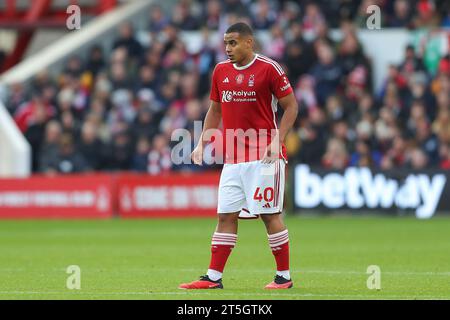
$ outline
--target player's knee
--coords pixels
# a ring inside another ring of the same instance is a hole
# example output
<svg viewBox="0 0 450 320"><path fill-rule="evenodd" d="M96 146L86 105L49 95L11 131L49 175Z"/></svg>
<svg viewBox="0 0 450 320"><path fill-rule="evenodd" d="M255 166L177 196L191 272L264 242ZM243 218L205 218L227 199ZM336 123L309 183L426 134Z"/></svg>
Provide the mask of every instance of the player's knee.
<svg viewBox="0 0 450 320"><path fill-rule="evenodd" d="M219 225L228 225L233 224L233 225L237 223L238 216L234 214L222 214L218 215L218 221Z"/></svg>
<svg viewBox="0 0 450 320"><path fill-rule="evenodd" d="M265 225L267 230L278 229L282 226L284 226L284 224L283 222L280 214L273 214L269 215L260 215Z"/></svg>
<svg viewBox="0 0 450 320"><path fill-rule="evenodd" d="M261 214L260 216L264 223L270 223L274 221L279 221L281 219L281 215L279 214Z"/></svg>

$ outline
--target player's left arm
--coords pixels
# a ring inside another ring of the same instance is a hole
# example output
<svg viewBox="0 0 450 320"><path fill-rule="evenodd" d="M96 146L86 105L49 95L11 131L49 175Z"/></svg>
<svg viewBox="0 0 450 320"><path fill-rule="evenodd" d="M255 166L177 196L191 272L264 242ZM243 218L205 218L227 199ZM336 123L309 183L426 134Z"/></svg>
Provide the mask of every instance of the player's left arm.
<svg viewBox="0 0 450 320"><path fill-rule="evenodd" d="M276 137L272 136L271 143L267 146L262 162L265 163L273 163L278 159L281 151L281 147L289 131L292 127L296 120L298 112L298 105L291 85L286 75L279 65L275 63L272 63L272 68L269 67L268 74L268 79L271 92L277 99L279 104L284 111L279 128L276 133Z"/></svg>
<svg viewBox="0 0 450 320"><path fill-rule="evenodd" d="M279 140L280 144L284 143L287 134L294 124L296 120L298 112L298 104L296 98L292 92L278 100L279 104L284 111L284 113L280 122L279 131Z"/></svg>
<svg viewBox="0 0 450 320"><path fill-rule="evenodd" d="M279 154L281 151L281 147L285 140L287 134L292 127L296 120L298 112L298 104L295 97L293 93L291 92L278 100L278 102L283 109L284 113L280 122L279 128L275 137L272 137L272 141L267 147L263 158L261 163L273 163L279 158Z"/></svg>

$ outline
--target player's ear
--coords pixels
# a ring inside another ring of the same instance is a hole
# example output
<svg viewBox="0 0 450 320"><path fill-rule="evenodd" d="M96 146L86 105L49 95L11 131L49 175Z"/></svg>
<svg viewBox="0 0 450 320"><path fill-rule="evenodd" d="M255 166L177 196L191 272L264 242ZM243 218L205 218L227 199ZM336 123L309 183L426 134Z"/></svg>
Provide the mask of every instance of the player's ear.
<svg viewBox="0 0 450 320"><path fill-rule="evenodd" d="M249 36L246 41L247 44L249 48L253 48L253 37Z"/></svg>

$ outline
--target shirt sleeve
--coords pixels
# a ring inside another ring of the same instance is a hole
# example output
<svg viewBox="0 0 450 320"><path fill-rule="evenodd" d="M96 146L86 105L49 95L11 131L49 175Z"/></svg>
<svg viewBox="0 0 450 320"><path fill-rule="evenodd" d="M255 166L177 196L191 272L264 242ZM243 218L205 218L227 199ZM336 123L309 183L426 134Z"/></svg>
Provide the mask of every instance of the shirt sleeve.
<svg viewBox="0 0 450 320"><path fill-rule="evenodd" d="M269 74L271 91L277 99L280 99L284 97L293 92L293 90L288 78L282 69L277 67L272 66L271 65Z"/></svg>
<svg viewBox="0 0 450 320"><path fill-rule="evenodd" d="M213 71L212 77L212 81L210 95L210 100L212 100L216 102L220 102L220 96L217 84L218 72L218 66L216 66Z"/></svg>

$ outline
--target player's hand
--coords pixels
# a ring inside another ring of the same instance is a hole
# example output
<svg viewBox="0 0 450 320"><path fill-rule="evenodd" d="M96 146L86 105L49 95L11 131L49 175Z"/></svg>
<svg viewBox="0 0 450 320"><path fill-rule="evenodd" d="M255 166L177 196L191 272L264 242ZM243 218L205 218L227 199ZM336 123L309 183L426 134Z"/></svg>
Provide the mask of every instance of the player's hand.
<svg viewBox="0 0 450 320"><path fill-rule="evenodd" d="M264 151L264 156L261 162L265 164L268 164L275 163L276 160L279 159L280 149L281 151L280 146L281 145L278 139L274 139L266 148L265 153Z"/></svg>
<svg viewBox="0 0 450 320"><path fill-rule="evenodd" d="M191 159L193 160L194 164L200 165L200 167L203 163L203 147L200 142L196 147L191 154Z"/></svg>

